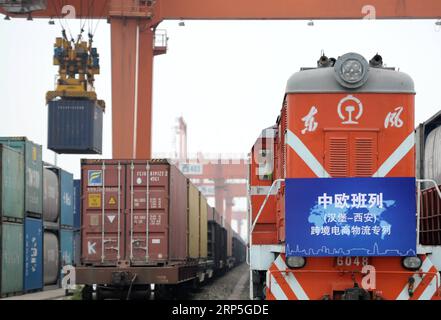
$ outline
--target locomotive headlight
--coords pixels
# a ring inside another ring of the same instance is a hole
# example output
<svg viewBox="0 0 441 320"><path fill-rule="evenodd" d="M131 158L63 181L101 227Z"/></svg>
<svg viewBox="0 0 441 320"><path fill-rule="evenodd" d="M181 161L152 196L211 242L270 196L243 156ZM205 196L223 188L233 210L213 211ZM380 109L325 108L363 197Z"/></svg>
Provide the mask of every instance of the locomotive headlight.
<svg viewBox="0 0 441 320"><path fill-rule="evenodd" d="M365 84L368 79L369 69L369 65L367 61L361 55L354 53L348 53L339 58L336 63L334 67L335 75L338 82L343 86L347 88L356 88L360 87Z"/></svg>
<svg viewBox="0 0 441 320"><path fill-rule="evenodd" d="M344 80L349 83L354 83L359 82L362 78L364 72L362 64L359 61L355 60L347 60L342 66L341 74L343 79Z"/></svg>
<svg viewBox="0 0 441 320"><path fill-rule="evenodd" d="M422 260L418 257L407 257L403 259L402 263L404 267L405 268L411 270L418 270L421 268L422 264Z"/></svg>
<svg viewBox="0 0 441 320"><path fill-rule="evenodd" d="M300 268L304 267L306 263L306 259L303 257L299 257L295 256L293 257L287 257L286 259L286 263L289 268Z"/></svg>

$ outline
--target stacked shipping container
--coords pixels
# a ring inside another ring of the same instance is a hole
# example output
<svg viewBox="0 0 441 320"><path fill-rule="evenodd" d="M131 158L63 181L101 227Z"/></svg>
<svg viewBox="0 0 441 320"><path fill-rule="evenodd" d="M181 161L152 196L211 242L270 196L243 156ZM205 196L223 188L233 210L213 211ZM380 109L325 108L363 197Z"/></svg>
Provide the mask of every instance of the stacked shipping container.
<svg viewBox="0 0 441 320"><path fill-rule="evenodd" d="M0 277L0 297L42 290L45 284L58 284L60 269L60 233L65 244L61 246L63 251L61 256L65 258L65 264L73 264L73 240L69 233L73 227L73 191L72 176L58 168L50 167L43 168L42 155L42 147L24 138L0 138ZM60 226L68 231L61 232Z"/></svg>
<svg viewBox="0 0 441 320"><path fill-rule="evenodd" d="M1 226L1 250L2 256L1 271L1 296L7 296L41 289L43 280L42 271L42 224L41 220L42 212L42 148L25 138L11 138L0 138L1 158L1 202L2 218L0 222Z"/></svg>

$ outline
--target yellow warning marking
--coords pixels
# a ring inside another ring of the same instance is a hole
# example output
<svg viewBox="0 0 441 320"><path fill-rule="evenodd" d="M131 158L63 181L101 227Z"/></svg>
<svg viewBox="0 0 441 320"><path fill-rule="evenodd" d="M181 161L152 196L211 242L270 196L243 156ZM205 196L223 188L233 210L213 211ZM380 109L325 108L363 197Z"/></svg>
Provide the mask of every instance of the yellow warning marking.
<svg viewBox="0 0 441 320"><path fill-rule="evenodd" d="M116 200L114 196L111 196L109 201L109 205L115 205L116 204Z"/></svg>
<svg viewBox="0 0 441 320"><path fill-rule="evenodd" d="M35 147L33 147L32 152L32 157L33 161L36 161L37 159L37 148Z"/></svg>
<svg viewBox="0 0 441 320"><path fill-rule="evenodd" d="M100 208L101 206L101 195L99 194L89 194L88 196L88 200L89 208Z"/></svg>

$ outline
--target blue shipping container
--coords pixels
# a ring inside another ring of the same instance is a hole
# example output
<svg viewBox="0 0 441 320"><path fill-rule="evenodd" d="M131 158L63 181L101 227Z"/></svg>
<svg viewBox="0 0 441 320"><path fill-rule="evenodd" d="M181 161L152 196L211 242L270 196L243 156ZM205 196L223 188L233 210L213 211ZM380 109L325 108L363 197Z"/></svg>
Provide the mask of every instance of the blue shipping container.
<svg viewBox="0 0 441 320"><path fill-rule="evenodd" d="M24 291L26 292L34 290L38 290L43 288L43 223L41 219L25 218L25 233L24 250L25 254L24 265Z"/></svg>
<svg viewBox="0 0 441 320"><path fill-rule="evenodd" d="M77 230L81 229L81 211L80 213L81 207L81 180L74 180L74 197L73 195L74 203L74 209L73 213L74 217L74 229Z"/></svg>
<svg viewBox="0 0 441 320"><path fill-rule="evenodd" d="M74 231L61 229L60 233L61 261L61 267L68 265L73 265L74 263Z"/></svg>
<svg viewBox="0 0 441 320"><path fill-rule="evenodd" d="M73 175L61 169L59 170L60 190L60 204L61 222L61 226L65 226L70 228L74 226L74 194Z"/></svg>
<svg viewBox="0 0 441 320"><path fill-rule="evenodd" d="M48 121L48 149L49 149L61 154L102 154L102 149L103 112L105 111L94 101L84 100L57 100L49 102Z"/></svg>

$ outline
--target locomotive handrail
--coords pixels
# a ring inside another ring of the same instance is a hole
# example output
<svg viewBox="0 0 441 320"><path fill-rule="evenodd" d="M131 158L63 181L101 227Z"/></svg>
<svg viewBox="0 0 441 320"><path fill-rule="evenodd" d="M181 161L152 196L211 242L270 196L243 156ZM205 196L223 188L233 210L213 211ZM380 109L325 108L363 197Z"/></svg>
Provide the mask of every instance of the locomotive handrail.
<svg viewBox="0 0 441 320"><path fill-rule="evenodd" d="M252 242L251 239L252 239L251 235L258 221L269 198L276 184L278 185L280 183L285 181L285 179L278 179L274 181L269 190L268 194L267 194L265 199L252 225L250 232L250 247Z"/></svg>
<svg viewBox="0 0 441 320"><path fill-rule="evenodd" d="M285 181L285 179L278 179L274 181L269 190L263 203L262 204L258 213L255 220L254 221L251 225L251 227L249 231L249 250L251 250L252 244L252 233L263 211L263 209L265 206L272 192L274 187L280 183ZM251 257L249 257L248 265L252 264L251 263ZM249 218L249 220L252 221L252 214Z"/></svg>
<svg viewBox="0 0 441 320"><path fill-rule="evenodd" d="M280 183L285 181L285 179L278 179L273 182L263 203L253 223L251 225L252 219L252 214L250 214L249 220L251 226L249 232L249 249L246 251L250 250L247 263L250 267L250 298L252 298L253 294L253 276L251 266L251 259L252 237L252 233L258 221L269 198L272 192L274 187Z"/></svg>
<svg viewBox="0 0 441 320"><path fill-rule="evenodd" d="M438 185L437 182L431 179L417 179L417 182L420 183L428 182L433 184L440 198L441 198L441 190L440 190Z"/></svg>

